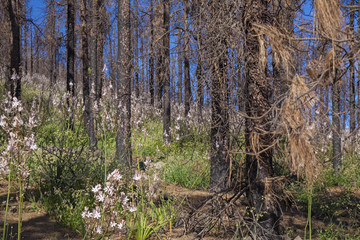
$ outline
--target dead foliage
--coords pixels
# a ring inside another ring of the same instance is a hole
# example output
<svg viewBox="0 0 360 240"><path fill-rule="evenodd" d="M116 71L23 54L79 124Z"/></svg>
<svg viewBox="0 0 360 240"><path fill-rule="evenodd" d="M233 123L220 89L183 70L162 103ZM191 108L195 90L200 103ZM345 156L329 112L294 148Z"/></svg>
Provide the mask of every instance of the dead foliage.
<svg viewBox="0 0 360 240"><path fill-rule="evenodd" d="M312 184L319 170L319 164L315 155L315 150L311 141L314 132L308 126L308 121L311 116L311 111L316 99L314 93L306 82L304 78L300 76L296 76L292 79L289 91L288 96L284 103L282 108L281 119L282 123L281 124L282 128L288 139L288 143L287 147L288 151L288 164L291 171L299 176L304 176L309 184Z"/></svg>

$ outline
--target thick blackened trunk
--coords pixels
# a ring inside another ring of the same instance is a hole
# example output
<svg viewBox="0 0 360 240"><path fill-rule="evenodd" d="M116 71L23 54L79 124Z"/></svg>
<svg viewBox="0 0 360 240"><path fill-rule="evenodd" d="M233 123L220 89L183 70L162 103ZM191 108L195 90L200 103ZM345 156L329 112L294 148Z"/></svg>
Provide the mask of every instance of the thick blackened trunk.
<svg viewBox="0 0 360 240"><path fill-rule="evenodd" d="M118 66L117 87L118 85L117 94L118 98L117 105L117 124L116 147L116 157L115 162L123 166L130 167L132 162L131 145L131 73L131 55L132 57L131 46L130 11L130 0L118 0Z"/></svg>
<svg viewBox="0 0 360 240"><path fill-rule="evenodd" d="M219 57L218 62L213 65L213 78L211 84L211 100L212 104L211 125L211 148L210 187L212 191L217 192L226 189L229 185L229 158L228 154L229 150L229 105L228 100L229 94L228 89L227 64L227 59L225 53L227 51L218 51L223 55ZM223 42L223 47L226 47L224 40Z"/></svg>
<svg viewBox="0 0 360 240"><path fill-rule="evenodd" d="M20 63L21 59L20 40L21 39L19 17L18 11L19 7L18 5L18 1L8 0L8 10L10 19L11 27L11 42L10 63L10 67L8 81L6 85L7 91L10 92L11 96L16 98L21 99L21 78Z"/></svg>
<svg viewBox="0 0 360 240"><path fill-rule="evenodd" d="M66 88L70 98L74 96L75 96L75 79L74 74L75 74L74 70L75 66L75 11L74 0L67 0L67 39L66 43L67 59L67 77Z"/></svg>
<svg viewBox="0 0 360 240"><path fill-rule="evenodd" d="M255 1L247 1L247 10L244 21L245 33L245 87L244 91L246 102L245 109L248 116L252 118L246 118L246 124L245 139L247 156L246 157L247 184L248 184L247 198L254 216L261 216L257 219L253 219L258 223L260 227L254 227L253 231L259 239L279 239L279 225L280 213L277 203L272 195L273 183L271 179L273 175L272 161L273 151L271 146L274 140L273 136L270 132L270 115L265 113L270 109L270 98L271 94L268 91L268 84L265 73L265 69L259 64L260 54L260 45L258 39L260 37L253 27L254 24L265 24L267 21L267 1L259 0Z"/></svg>
<svg viewBox="0 0 360 240"><path fill-rule="evenodd" d="M83 0L81 2L81 23L82 45L82 64L83 70L82 68L83 86L83 98L85 107L84 114L84 125L89 137L89 145L90 149L94 149L96 145L96 141L94 125L93 106L93 97L90 93L91 85L89 70L90 70L89 51L88 32L89 27L88 22L88 18L87 1ZM90 34L93 35L93 29L91 29Z"/></svg>
<svg viewBox="0 0 360 240"><path fill-rule="evenodd" d="M190 74L190 64L189 60L190 48L190 43L188 18L190 9L189 2L188 0L185 0L184 23L184 27L185 31L184 36L184 89L184 98L185 112L185 116L186 118L190 110L190 104L192 101L191 89Z"/></svg>
<svg viewBox="0 0 360 240"><path fill-rule="evenodd" d="M97 70L96 71L96 78L95 87L96 95L96 99L98 102L99 108L100 106L100 100L102 96L102 90L104 82L105 75L103 71L104 63L104 47L105 41L104 36L106 35L105 28L106 30L105 21L105 9L104 0L96 0L96 16L97 20L96 27L96 49L97 53L96 60L97 58L96 66Z"/></svg>
<svg viewBox="0 0 360 240"><path fill-rule="evenodd" d="M150 0L150 28L149 47L149 83L150 101L151 105L154 106L154 73L155 69L154 56L155 53L154 48L154 28L153 23L154 19L153 6L153 0Z"/></svg>
<svg viewBox="0 0 360 240"><path fill-rule="evenodd" d="M171 140L170 131L171 121L170 94L170 34L169 30L170 24L170 0L162 0L163 8L163 25L164 29L163 44L162 48L164 53L163 56L162 74L161 81L164 85L164 102L163 123L163 135L165 144L169 144Z"/></svg>
<svg viewBox="0 0 360 240"><path fill-rule="evenodd" d="M335 70L335 77L334 82L332 86L332 90L331 94L332 100L332 119L333 123L332 130L333 139L332 137L333 151L333 167L336 173L339 173L340 168L342 164L341 159L341 139L340 134L341 128L340 107L340 96L341 92L340 81L338 78L338 70Z"/></svg>

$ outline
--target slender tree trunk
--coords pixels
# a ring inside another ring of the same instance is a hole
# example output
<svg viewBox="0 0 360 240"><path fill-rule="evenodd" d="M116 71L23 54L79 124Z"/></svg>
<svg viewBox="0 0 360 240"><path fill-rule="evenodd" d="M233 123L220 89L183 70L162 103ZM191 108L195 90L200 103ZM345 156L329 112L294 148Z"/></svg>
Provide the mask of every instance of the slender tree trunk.
<svg viewBox="0 0 360 240"><path fill-rule="evenodd" d="M158 105L157 107L160 109L162 109L163 94L164 88L163 77L161 76L165 73L162 72L164 68L164 58L163 53L164 55L164 50L162 50L158 45L157 49L156 58L156 89Z"/></svg>
<svg viewBox="0 0 360 240"><path fill-rule="evenodd" d="M268 91L268 86L265 71L259 63L260 55L260 45L258 39L260 37L253 27L254 24L266 24L268 15L268 6L267 1L259 0L252 1L248 0L244 19L245 35L245 85L246 113L250 117L246 119L245 141L247 154L246 159L247 183L248 185L247 198L254 216L259 216L259 218L255 219L261 228L254 227L253 231L258 239L280 239L279 234L279 225L280 213L276 201L272 195L273 184L271 179L273 175L272 161L273 151L271 147L274 138L270 132L270 118L268 114L264 114L270 109L270 98L271 94Z"/></svg>
<svg viewBox="0 0 360 240"><path fill-rule="evenodd" d="M116 147L116 157L115 162L123 166L130 167L132 162L131 147L131 78L131 73L132 63L131 58L132 54L131 45L130 10L131 12L130 0L118 0L118 77L117 82L118 87L117 92L118 90L117 115L117 124Z"/></svg>
<svg viewBox="0 0 360 240"><path fill-rule="evenodd" d="M34 72L34 64L33 49L33 31L31 26L30 28L30 75L32 76Z"/></svg>
<svg viewBox="0 0 360 240"><path fill-rule="evenodd" d="M338 75L338 71L339 70L335 69L335 74L333 83L332 88L331 96L332 100L332 119L333 123L332 130L333 137L332 135L333 153L333 167L336 173L339 173L340 168L342 164L341 161L341 139L340 135L341 129L340 105L341 87L341 82Z"/></svg>
<svg viewBox="0 0 360 240"><path fill-rule="evenodd" d="M105 28L106 28L105 23L105 7L104 0L96 0L97 7L95 8L97 9L96 14L97 21L96 34L96 47L97 55L96 60L97 58L96 66L97 70L96 71L96 80L95 84L96 94L96 99L98 102L99 108L100 106L100 100L102 96L102 90L104 82L105 75L103 71L104 63L104 47L105 41L104 36L106 35Z"/></svg>
<svg viewBox="0 0 360 240"><path fill-rule="evenodd" d="M50 4L49 8L49 25L50 31L49 29L50 35L50 51L49 55L50 65L50 74L49 72L50 78L50 86L54 86L56 82L56 73L55 69L56 59L56 25L55 6L55 0L51 0L49 4Z"/></svg>
<svg viewBox="0 0 360 240"><path fill-rule="evenodd" d="M110 83L113 88L114 90L115 88L115 78L116 72L115 74L114 58L115 60L114 51L114 43L112 39L112 34L113 33L109 32L109 37L108 35L109 43L110 58L109 63L109 69ZM112 94L113 95L114 95L113 91Z"/></svg>
<svg viewBox="0 0 360 240"><path fill-rule="evenodd" d="M163 55L164 59L162 67L162 73L161 81L164 85L164 101L163 124L163 132L164 140L165 144L169 144L171 140L170 129L171 123L171 119L170 100L171 102L170 95L170 34L169 30L170 26L170 0L162 0L163 10L163 21L164 35L162 40L163 44L162 48L164 53Z"/></svg>
<svg viewBox="0 0 360 240"><path fill-rule="evenodd" d="M8 10L10 19L11 29L11 39L10 62L10 67L8 81L6 85L7 91L10 92L11 96L16 98L21 99L21 72L20 68L21 54L21 42L20 44L21 36L20 31L19 8L18 1L8 0Z"/></svg>
<svg viewBox="0 0 360 240"><path fill-rule="evenodd" d="M353 54L348 58L350 58L350 80L349 78L350 84L350 104L349 102L350 108L350 134L351 132L352 134L355 129L356 125L356 115L355 96L355 65L354 61L355 61ZM355 20L354 22L355 16L355 12L353 9L350 14L350 23L351 35L354 36L355 28ZM351 0L350 3L351 6L354 6L355 2L354 0ZM350 49L351 54L355 49Z"/></svg>
<svg viewBox="0 0 360 240"><path fill-rule="evenodd" d="M182 95L183 89L183 80L182 82L183 76L183 51L182 42L181 31L179 28L178 33L178 51L177 55L178 67L178 76L177 89L178 87L177 96L177 101L180 103L182 103L182 99L183 93Z"/></svg>
<svg viewBox="0 0 360 240"><path fill-rule="evenodd" d="M149 47L149 83L150 101L151 105L154 106L154 74L155 70L154 57L154 52L155 54L154 47L154 31L153 20L154 22L153 0L150 0L150 28Z"/></svg>
<svg viewBox="0 0 360 240"><path fill-rule="evenodd" d="M185 0L184 5L185 3L184 18L184 30L185 28L184 37L184 95L185 113L185 117L187 117L190 110L190 105L192 101L191 89L190 70L190 63L189 59L190 49L189 25L188 20L190 8L188 0Z"/></svg>
<svg viewBox="0 0 360 240"><path fill-rule="evenodd" d="M24 74L27 75L28 73L29 68L28 63L28 25L25 21L23 28L24 29L23 32L24 45L23 50L23 58L24 70ZM26 13L25 16L26 18Z"/></svg>
<svg viewBox="0 0 360 240"><path fill-rule="evenodd" d="M139 24L137 19L136 19L138 15L138 1L135 1L135 5L133 9L134 13L132 14L134 15L133 20L134 31L133 35L134 39L133 41L134 45L133 49L134 51L134 75L135 79L134 80L134 84L135 94L136 98L139 98L140 93L139 80L139 28L140 24Z"/></svg>
<svg viewBox="0 0 360 240"><path fill-rule="evenodd" d="M89 49L88 34L89 26L87 22L89 21L88 15L89 11L87 9L87 0L81 0L81 23L82 45L82 62L83 70L82 68L83 92L83 98L85 107L84 114L84 125L89 137L89 145L90 149L94 149L96 145L96 141L94 125L93 104L93 97L90 93L91 85L90 76L90 72ZM94 29L90 28L90 34L93 40L93 34Z"/></svg>
<svg viewBox="0 0 360 240"><path fill-rule="evenodd" d="M71 97L75 96L75 80L74 76L75 60L75 11L74 0L67 0L67 39L66 43L67 59L67 83L66 87L67 91L70 96Z"/></svg>

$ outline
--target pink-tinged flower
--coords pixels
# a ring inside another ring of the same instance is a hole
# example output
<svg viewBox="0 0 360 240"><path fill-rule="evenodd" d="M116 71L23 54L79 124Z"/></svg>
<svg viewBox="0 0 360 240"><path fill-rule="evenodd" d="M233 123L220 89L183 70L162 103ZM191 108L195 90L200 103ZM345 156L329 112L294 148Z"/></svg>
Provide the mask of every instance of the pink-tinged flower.
<svg viewBox="0 0 360 240"><path fill-rule="evenodd" d="M6 118L3 114L0 118L0 127L5 128L7 127L7 122L5 120Z"/></svg>
<svg viewBox="0 0 360 240"><path fill-rule="evenodd" d="M135 212L137 209L137 207L135 206L131 206L129 209L130 212Z"/></svg>
<svg viewBox="0 0 360 240"><path fill-rule="evenodd" d="M90 212L87 212L86 215L87 218L92 218L93 216L94 215Z"/></svg>
<svg viewBox="0 0 360 240"><path fill-rule="evenodd" d="M15 108L19 106L21 106L21 102L15 97L11 100L13 100L12 103L12 107Z"/></svg>
<svg viewBox="0 0 360 240"><path fill-rule="evenodd" d="M96 193L101 190L101 184L97 184L96 186L92 188L92 192Z"/></svg>
<svg viewBox="0 0 360 240"><path fill-rule="evenodd" d="M113 193L114 188L112 187L110 182L107 182L106 185L107 185L104 189L105 193L109 194L107 195L112 195Z"/></svg>
<svg viewBox="0 0 360 240"><path fill-rule="evenodd" d="M82 218L86 218L88 216L89 212L88 211L88 207L85 207L83 212L81 214Z"/></svg>
<svg viewBox="0 0 360 240"><path fill-rule="evenodd" d="M99 202L104 202L105 198L105 196L103 192L102 194L101 190L96 198Z"/></svg>
<svg viewBox="0 0 360 240"><path fill-rule="evenodd" d="M96 233L101 234L102 234L102 231L101 226L97 226L96 229Z"/></svg>
<svg viewBox="0 0 360 240"><path fill-rule="evenodd" d="M120 229L122 229L124 227L125 223L125 221L123 220L116 226Z"/></svg>
<svg viewBox="0 0 360 240"><path fill-rule="evenodd" d="M117 226L117 223L113 221L110 222L110 227L114 228L115 227Z"/></svg>
<svg viewBox="0 0 360 240"><path fill-rule="evenodd" d="M146 158L146 161L144 163L148 168L151 164L151 159L150 158Z"/></svg>
<svg viewBox="0 0 360 240"><path fill-rule="evenodd" d="M137 181L141 179L141 176L138 172L137 170L135 174L133 177L134 180Z"/></svg>
<svg viewBox="0 0 360 240"><path fill-rule="evenodd" d="M118 169L115 169L107 178L108 181L114 180L115 181L120 181L122 179L122 175L120 174Z"/></svg>
<svg viewBox="0 0 360 240"><path fill-rule="evenodd" d="M92 214L93 218L98 219L102 218L101 217L100 211L99 211L97 207L96 209L94 209Z"/></svg>

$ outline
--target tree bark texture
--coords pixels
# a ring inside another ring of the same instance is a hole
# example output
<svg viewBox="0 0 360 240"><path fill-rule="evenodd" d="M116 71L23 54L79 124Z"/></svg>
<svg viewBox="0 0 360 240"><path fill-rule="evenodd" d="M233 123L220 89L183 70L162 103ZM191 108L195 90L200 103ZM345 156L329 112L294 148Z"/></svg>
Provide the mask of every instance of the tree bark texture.
<svg viewBox="0 0 360 240"><path fill-rule="evenodd" d="M16 98L21 99L21 71L20 67L21 59L21 47L20 40L21 40L19 12L19 2L12 0L8 0L8 11L10 19L11 29L11 39L10 44L11 42L10 59L10 66L8 80L6 85L7 91L10 92L11 96Z"/></svg>
<svg viewBox="0 0 360 240"><path fill-rule="evenodd" d="M253 232L255 232L258 239L279 239L279 226L280 212L277 204L272 194L273 184L271 179L273 175L272 160L273 154L272 145L274 138L270 132L270 118L267 112L270 108L270 100L271 92L268 92L268 81L265 74L265 71L259 62L260 56L260 47L259 38L261 38L253 28L254 24L265 24L268 20L268 1L260 0L246 1L246 11L244 20L245 34L245 87L244 91L246 102L245 109L248 116L246 120L245 142L247 155L246 158L247 184L248 186L247 197L250 207L254 214L254 219L260 227L254 227Z"/></svg>
<svg viewBox="0 0 360 240"><path fill-rule="evenodd" d="M117 123L116 146L116 157L115 162L118 165L130 167L132 163L131 144L131 73L132 63L131 59L132 53L131 47L130 10L131 12L130 0L118 0L118 66L117 87L118 85L117 94L118 98L117 105Z"/></svg>
<svg viewBox="0 0 360 240"><path fill-rule="evenodd" d="M163 135L165 144L169 144L171 141L170 129L171 123L170 92L170 30L169 32L170 24L170 0L162 0L163 10L163 23L164 33L162 41L163 44L162 49L164 53L163 56L163 62L161 74L160 78L164 86L164 102L163 123Z"/></svg>
<svg viewBox="0 0 360 240"><path fill-rule="evenodd" d="M189 4L190 4L188 0L185 0L184 5L185 5L184 16L184 31L185 29L184 36L184 95L185 113L185 117L187 117L190 110L190 105L192 101L191 87L190 72L190 63L189 59L190 51L190 47L189 26L189 19L188 21L190 8Z"/></svg>

